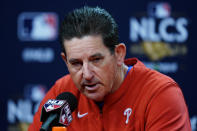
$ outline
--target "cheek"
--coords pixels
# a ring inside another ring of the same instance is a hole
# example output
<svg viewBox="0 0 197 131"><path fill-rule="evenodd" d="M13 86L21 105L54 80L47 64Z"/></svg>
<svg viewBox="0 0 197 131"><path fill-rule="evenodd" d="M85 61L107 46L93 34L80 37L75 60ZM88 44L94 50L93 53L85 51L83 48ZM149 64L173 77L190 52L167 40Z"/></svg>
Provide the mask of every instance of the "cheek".
<svg viewBox="0 0 197 131"><path fill-rule="evenodd" d="M111 85L113 82L115 73L113 72L115 72L115 68L114 65L107 65L103 70L102 74L100 75L102 76L104 81L106 82L104 83L108 85L106 86L111 86Z"/></svg>
<svg viewBox="0 0 197 131"><path fill-rule="evenodd" d="M70 72L71 77L73 81L77 87L78 89L80 86L81 80L81 76L80 72Z"/></svg>

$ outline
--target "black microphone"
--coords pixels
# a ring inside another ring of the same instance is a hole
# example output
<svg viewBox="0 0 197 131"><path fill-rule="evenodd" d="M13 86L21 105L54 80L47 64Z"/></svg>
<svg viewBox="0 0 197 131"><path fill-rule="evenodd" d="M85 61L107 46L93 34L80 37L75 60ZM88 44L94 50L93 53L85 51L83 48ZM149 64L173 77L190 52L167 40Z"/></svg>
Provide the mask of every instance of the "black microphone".
<svg viewBox="0 0 197 131"><path fill-rule="evenodd" d="M76 97L71 93L69 92L64 92L57 96L56 99L49 99L43 106L41 114L41 118L40 121L43 122L42 127L41 125L40 131L45 131L52 130L50 129L54 126L68 126L71 122L73 119L71 114L76 108L78 104Z"/></svg>

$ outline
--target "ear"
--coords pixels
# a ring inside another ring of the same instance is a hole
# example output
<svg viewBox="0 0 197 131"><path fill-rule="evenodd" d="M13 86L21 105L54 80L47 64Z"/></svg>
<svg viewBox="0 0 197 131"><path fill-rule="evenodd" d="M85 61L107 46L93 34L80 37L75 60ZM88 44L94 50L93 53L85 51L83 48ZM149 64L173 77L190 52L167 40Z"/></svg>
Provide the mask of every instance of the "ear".
<svg viewBox="0 0 197 131"><path fill-rule="evenodd" d="M61 52L61 56L65 63L67 64L67 59L65 55L65 53Z"/></svg>
<svg viewBox="0 0 197 131"><path fill-rule="evenodd" d="M121 66L124 62L124 61L126 54L126 47L124 43L119 43L121 44L116 45L115 50L115 54L118 66Z"/></svg>

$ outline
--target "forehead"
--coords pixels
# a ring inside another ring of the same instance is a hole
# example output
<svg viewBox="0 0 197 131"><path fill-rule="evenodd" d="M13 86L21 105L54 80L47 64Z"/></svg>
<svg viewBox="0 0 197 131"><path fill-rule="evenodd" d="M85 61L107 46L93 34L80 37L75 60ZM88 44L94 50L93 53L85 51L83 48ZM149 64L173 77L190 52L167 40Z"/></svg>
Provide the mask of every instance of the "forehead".
<svg viewBox="0 0 197 131"><path fill-rule="evenodd" d="M82 55L92 55L98 53L105 53L109 52L108 48L104 45L102 38L100 35L87 35L89 36L85 36L81 38L79 38L75 37L70 40L66 40L64 41L64 45L66 52L67 57L78 57Z"/></svg>

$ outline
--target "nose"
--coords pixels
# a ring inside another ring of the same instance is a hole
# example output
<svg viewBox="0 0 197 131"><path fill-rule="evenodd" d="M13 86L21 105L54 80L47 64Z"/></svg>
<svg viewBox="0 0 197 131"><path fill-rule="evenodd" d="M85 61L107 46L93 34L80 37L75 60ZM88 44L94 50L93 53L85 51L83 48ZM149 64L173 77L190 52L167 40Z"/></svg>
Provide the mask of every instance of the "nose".
<svg viewBox="0 0 197 131"><path fill-rule="evenodd" d="M87 63L83 63L82 71L83 75L83 78L86 80L91 80L93 77L93 73L89 64Z"/></svg>

